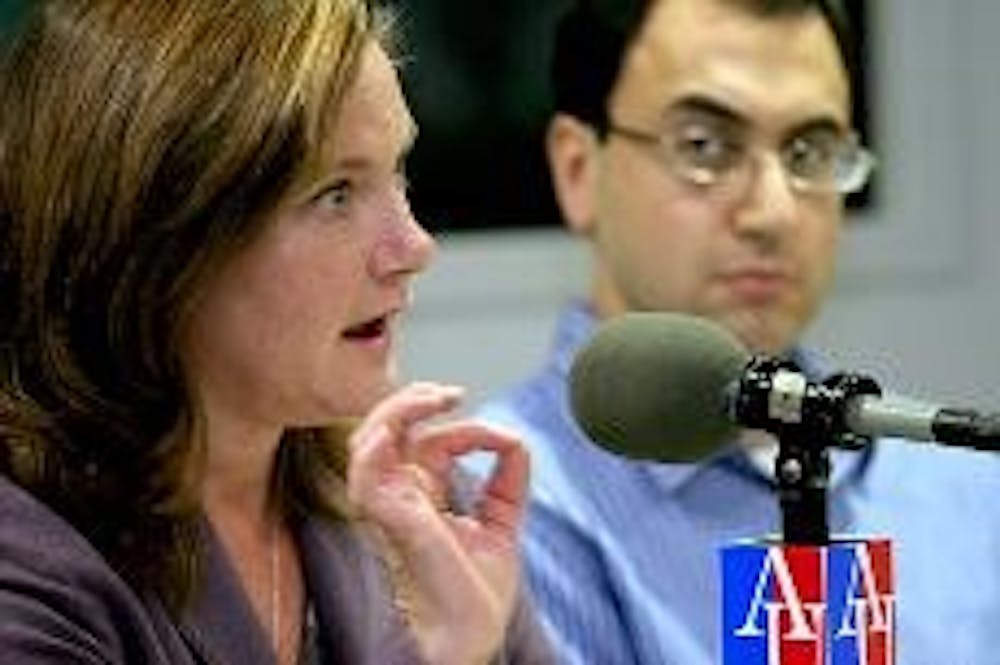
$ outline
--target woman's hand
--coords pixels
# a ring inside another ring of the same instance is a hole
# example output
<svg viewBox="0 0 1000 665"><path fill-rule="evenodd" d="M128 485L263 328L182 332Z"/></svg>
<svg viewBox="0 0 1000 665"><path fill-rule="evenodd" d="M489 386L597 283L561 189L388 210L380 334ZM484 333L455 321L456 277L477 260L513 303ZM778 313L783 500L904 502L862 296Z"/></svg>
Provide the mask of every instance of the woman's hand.
<svg viewBox="0 0 1000 665"><path fill-rule="evenodd" d="M469 420L434 425L427 420L454 409L463 394L460 388L430 383L416 383L399 390L375 407L350 437L352 454L348 472L348 496L363 515L378 525L396 554L398 597L425 658L436 665L468 665L485 662L499 649L513 606L519 582L518 536L524 510L529 459L515 436ZM469 514L453 514L447 504L449 482L456 458L475 449L494 451L498 463L482 490L481 499Z"/></svg>

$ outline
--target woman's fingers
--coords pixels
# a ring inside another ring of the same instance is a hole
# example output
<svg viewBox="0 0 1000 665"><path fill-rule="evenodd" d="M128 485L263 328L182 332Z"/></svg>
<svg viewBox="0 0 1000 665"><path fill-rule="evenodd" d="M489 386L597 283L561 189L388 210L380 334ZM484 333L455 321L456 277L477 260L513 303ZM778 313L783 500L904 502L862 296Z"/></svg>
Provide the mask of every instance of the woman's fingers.
<svg viewBox="0 0 1000 665"><path fill-rule="evenodd" d="M486 522L485 526L495 523L504 525L507 529L517 529L524 506L530 464L528 454L516 435L498 428L474 421L459 421L424 429L410 441L407 457L428 471L437 482L438 490L446 488L457 458L473 451L489 451L495 454L497 460L492 473L482 489L482 495L476 514Z"/></svg>
<svg viewBox="0 0 1000 665"><path fill-rule="evenodd" d="M447 477L456 459L466 454L480 450L494 450L508 442L516 445L519 441L517 437L481 422L470 420L462 420L445 423L426 425L414 429L402 452L407 459L419 464L439 477Z"/></svg>
<svg viewBox="0 0 1000 665"><path fill-rule="evenodd" d="M463 391L459 387L430 383L413 383L396 392L378 404L361 422L352 433L349 440L351 455L348 478L348 498L356 505L363 508L366 497L382 482L386 482L386 475L391 474L406 462L407 455L406 451L413 426L419 422L451 410L460 401Z"/></svg>
<svg viewBox="0 0 1000 665"><path fill-rule="evenodd" d="M383 424L371 428L362 436L352 435L352 452L348 468L347 485L349 501L362 509L368 504L374 490L383 482L386 471L398 466L400 457L393 441L393 435L388 426Z"/></svg>
<svg viewBox="0 0 1000 665"><path fill-rule="evenodd" d="M466 420L432 424L428 421L453 409L463 394L459 388L437 384L415 384L398 391L376 406L351 435L348 480L349 498L374 525L399 562L397 584L405 598L409 623L426 653L435 654L454 649L454 635L465 635L482 654L493 652L509 619L519 576L517 534L524 508L528 468L527 454L515 436L484 424ZM476 450L492 451L497 457L496 468L484 485L479 503L471 514L459 515L451 512L446 500L454 466L458 457ZM442 635L450 636L447 645L441 642Z"/></svg>
<svg viewBox="0 0 1000 665"><path fill-rule="evenodd" d="M420 513L427 505L437 512L447 512L447 496L453 468L458 457L474 451L490 451L496 455L497 462L491 475L482 487L482 493L473 515L486 530L514 534L519 527L523 516L529 469L528 454L515 435L492 426L469 420L429 425L425 421L453 409L462 396L461 388L441 384L417 383L406 387L389 397L372 410L352 436L352 454L348 484L349 498L365 512L378 519L391 515L397 526L402 526L405 517L402 512L409 509L417 523L430 518Z"/></svg>
<svg viewBox="0 0 1000 665"><path fill-rule="evenodd" d="M418 466L401 461L394 435L388 427L378 427L354 450L348 472L348 498L358 509L362 516L375 522L399 545L417 547L425 539L442 539L442 530L438 506L433 504L431 482Z"/></svg>
<svg viewBox="0 0 1000 665"><path fill-rule="evenodd" d="M479 509L479 517L486 527L503 530L512 537L516 537L524 516L527 490L530 472L530 460L528 452L521 444L519 439L510 433L494 439L494 450L498 458L492 473L483 489Z"/></svg>
<svg viewBox="0 0 1000 665"><path fill-rule="evenodd" d="M377 428L385 426L402 441L409 433L410 428L417 423L448 412L455 408L464 395L464 389L457 386L427 382L419 382L410 384L394 393L376 405L355 430L351 438L352 447L367 440Z"/></svg>

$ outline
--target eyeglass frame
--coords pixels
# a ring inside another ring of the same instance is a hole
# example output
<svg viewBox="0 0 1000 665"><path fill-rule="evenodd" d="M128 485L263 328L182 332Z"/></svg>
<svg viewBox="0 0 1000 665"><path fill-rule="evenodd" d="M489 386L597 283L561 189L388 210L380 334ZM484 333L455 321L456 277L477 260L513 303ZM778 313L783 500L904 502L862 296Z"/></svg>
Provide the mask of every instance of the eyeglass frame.
<svg viewBox="0 0 1000 665"><path fill-rule="evenodd" d="M791 189L797 193L809 195L849 195L864 191L876 167L877 159L871 150L863 145L857 132L852 131L840 139L837 162L833 167L833 187L828 189L792 172L782 157L783 150L774 151L779 157L783 173ZM748 142L741 146L743 151L737 162L722 170L714 170L710 167L678 164L681 160L671 142L673 135L666 131L658 133L609 120L605 126L606 132L645 146L659 147L659 161L669 169L672 174L683 182L705 190L718 187L730 174L737 173L751 163L751 147ZM837 173L846 173L838 179ZM850 163L844 162L850 155Z"/></svg>

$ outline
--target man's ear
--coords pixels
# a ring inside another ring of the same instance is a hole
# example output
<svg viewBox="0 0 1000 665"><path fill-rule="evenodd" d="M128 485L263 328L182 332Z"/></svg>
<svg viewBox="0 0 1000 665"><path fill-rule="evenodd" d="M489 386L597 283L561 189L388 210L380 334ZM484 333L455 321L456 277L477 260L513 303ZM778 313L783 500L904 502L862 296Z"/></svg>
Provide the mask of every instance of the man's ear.
<svg viewBox="0 0 1000 665"><path fill-rule="evenodd" d="M598 140L594 128L570 115L557 113L549 123L546 136L546 149L554 191L565 224L575 232L584 235L589 234L596 214L598 159Z"/></svg>

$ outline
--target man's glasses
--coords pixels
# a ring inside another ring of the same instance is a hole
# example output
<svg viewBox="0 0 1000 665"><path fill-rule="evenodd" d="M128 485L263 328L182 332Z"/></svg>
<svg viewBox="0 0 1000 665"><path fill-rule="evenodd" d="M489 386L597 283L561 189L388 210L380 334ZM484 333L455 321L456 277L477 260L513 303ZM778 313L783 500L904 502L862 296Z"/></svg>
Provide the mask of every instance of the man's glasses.
<svg viewBox="0 0 1000 665"><path fill-rule="evenodd" d="M706 190L714 190L728 196L743 193L749 185L754 168L754 146L744 139L731 136L732 132L723 132L708 125L692 124L659 134L612 123L608 127L610 133L654 149L657 157L669 171L684 182ZM791 189L798 193L816 195L845 195L861 191L870 179L876 160L872 153L860 144L856 132L845 136L823 129L804 133L791 139L776 152Z"/></svg>

